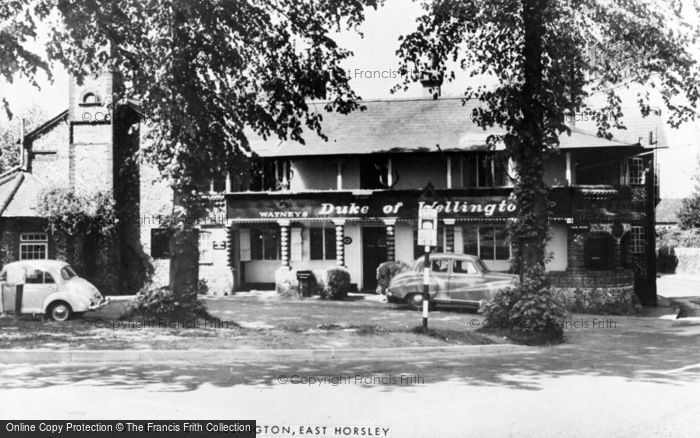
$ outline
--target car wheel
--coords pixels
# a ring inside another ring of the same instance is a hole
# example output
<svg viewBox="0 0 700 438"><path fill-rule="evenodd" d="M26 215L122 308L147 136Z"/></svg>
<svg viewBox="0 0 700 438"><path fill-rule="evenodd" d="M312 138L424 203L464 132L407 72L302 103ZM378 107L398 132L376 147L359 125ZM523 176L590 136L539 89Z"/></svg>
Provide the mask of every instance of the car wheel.
<svg viewBox="0 0 700 438"><path fill-rule="evenodd" d="M422 310L423 296L423 295L419 293L415 293L410 295L406 298L406 301L409 307L414 310Z"/></svg>
<svg viewBox="0 0 700 438"><path fill-rule="evenodd" d="M48 311L48 315L52 320L61 322L70 319L72 312L71 306L64 302L57 302L50 305Z"/></svg>

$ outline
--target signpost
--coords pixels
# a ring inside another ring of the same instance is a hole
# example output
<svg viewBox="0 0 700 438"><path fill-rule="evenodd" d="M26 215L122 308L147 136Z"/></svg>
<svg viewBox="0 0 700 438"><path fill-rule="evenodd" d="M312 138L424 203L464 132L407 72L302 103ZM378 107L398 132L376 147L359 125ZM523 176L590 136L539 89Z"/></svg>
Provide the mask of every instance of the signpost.
<svg viewBox="0 0 700 438"><path fill-rule="evenodd" d="M423 300L422 304L423 328L424 333L427 332L428 326L429 293L430 277L430 254L431 246L437 246L437 242L438 214L437 210L425 205L419 211L418 244L425 247L424 271L423 284Z"/></svg>

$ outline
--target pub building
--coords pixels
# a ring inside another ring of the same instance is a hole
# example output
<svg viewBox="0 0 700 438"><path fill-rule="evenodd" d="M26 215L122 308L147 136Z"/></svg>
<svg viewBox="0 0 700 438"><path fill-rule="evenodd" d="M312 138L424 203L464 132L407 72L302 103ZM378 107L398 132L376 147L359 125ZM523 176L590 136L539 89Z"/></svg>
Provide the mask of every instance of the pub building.
<svg viewBox="0 0 700 438"><path fill-rule="evenodd" d="M511 198L513 166L505 157L501 146L489 151L485 140L490 133L471 122L470 115L477 102L462 103L461 98L377 100L362 102L366 109L348 114L323 113L322 129L328 141L307 130L304 144L289 140L252 138L250 144L261 172L254 178L228 178L225 198L228 223L229 260L235 290L272 289L275 271L283 266L299 270L322 269L337 265L347 268L357 291L375 292L377 267L381 262L398 260L409 263L423 255L424 247L417 245L417 210L426 203L439 210L438 251L478 255L492 271L507 271L512 253L505 224L515 216L515 206ZM559 150L546 160L545 181L551 188L550 199L555 202L550 220L549 258L547 266L553 286L570 290L608 289L631 298L633 289L643 304L655 304L654 240L654 213L658 180L654 175L654 149L659 147L655 125L641 117L630 122L632 130L609 140L596 136L594 127L588 130L572 125L571 135L561 134Z"/></svg>

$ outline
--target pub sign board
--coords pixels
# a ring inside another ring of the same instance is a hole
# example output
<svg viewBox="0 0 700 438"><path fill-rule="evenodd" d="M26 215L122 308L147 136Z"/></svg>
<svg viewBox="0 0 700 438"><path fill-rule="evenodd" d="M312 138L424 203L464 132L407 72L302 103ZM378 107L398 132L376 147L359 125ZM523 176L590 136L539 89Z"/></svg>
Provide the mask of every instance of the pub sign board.
<svg viewBox="0 0 700 438"><path fill-rule="evenodd" d="M441 201L429 201L419 200L419 191L408 192L389 191L373 193L368 195L357 195L349 192L335 193L322 193L316 196L296 197L272 194L256 198L247 196L243 197L231 196L227 198L227 211L229 219L267 219L271 220L280 219L300 220L307 219L340 218L369 219L393 218L416 219L420 209L428 207L434 210L443 218L467 218L482 219L515 217L516 206L513 199L507 195L497 196L467 197L463 196L441 197Z"/></svg>

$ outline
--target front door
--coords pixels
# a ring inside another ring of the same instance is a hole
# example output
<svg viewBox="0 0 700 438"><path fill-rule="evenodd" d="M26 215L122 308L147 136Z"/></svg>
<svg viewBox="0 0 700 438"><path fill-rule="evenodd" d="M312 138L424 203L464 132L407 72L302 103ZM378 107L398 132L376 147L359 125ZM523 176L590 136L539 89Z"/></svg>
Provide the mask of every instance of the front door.
<svg viewBox="0 0 700 438"><path fill-rule="evenodd" d="M362 236L363 246L362 250L363 258L363 292L368 293L375 293L377 285L376 272L378 265L386 261L386 232L384 227L366 227L362 229Z"/></svg>

